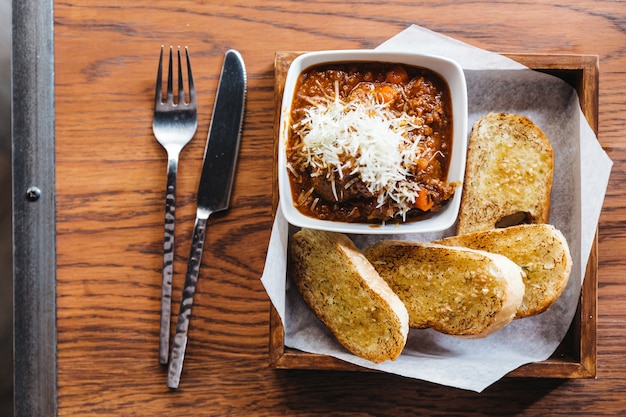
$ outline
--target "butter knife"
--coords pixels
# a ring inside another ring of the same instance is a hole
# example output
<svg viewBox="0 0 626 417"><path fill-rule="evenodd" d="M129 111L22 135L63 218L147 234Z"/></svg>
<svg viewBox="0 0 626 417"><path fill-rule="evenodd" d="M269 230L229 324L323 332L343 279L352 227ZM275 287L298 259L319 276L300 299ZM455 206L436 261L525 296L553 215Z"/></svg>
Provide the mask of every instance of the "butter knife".
<svg viewBox="0 0 626 417"><path fill-rule="evenodd" d="M236 165L245 105L246 91L246 76L245 65L239 52L230 49L225 55L217 91L204 157L197 198L197 210L181 303L169 363L167 387L178 388L183 366L192 306L200 269L208 219L210 215L228 208Z"/></svg>

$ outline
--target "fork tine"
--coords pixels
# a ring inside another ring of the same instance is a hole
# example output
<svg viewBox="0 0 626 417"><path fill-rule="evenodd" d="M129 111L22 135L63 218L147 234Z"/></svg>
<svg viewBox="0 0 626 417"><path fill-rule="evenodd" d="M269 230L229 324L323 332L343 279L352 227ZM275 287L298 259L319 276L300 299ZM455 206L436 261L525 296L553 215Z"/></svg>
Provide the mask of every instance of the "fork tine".
<svg viewBox="0 0 626 417"><path fill-rule="evenodd" d="M173 73L172 75L173 65L172 63L173 59L172 50L172 46L170 46L169 59L168 70L167 91L167 103L172 105L173 101Z"/></svg>
<svg viewBox="0 0 626 417"><path fill-rule="evenodd" d="M177 53L178 59L178 104L181 105L185 104L185 95L183 81L182 67L180 50L180 46L179 45Z"/></svg>
<svg viewBox="0 0 626 417"><path fill-rule="evenodd" d="M162 44L160 55L158 69L156 84L155 93L155 108L156 110L157 106L161 104L162 100L162 72L163 50L163 46Z"/></svg>
<svg viewBox="0 0 626 417"><path fill-rule="evenodd" d="M195 104L196 102L196 96L195 87L192 74L191 66L189 58L189 54L188 47L185 47L186 56L187 64L188 86L189 86L189 103L191 104Z"/></svg>

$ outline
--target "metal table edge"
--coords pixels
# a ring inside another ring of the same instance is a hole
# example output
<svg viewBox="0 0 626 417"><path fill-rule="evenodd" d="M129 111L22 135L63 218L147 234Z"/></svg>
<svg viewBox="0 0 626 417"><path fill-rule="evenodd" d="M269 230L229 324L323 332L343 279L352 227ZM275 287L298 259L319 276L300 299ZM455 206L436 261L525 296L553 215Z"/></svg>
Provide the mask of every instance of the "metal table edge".
<svg viewBox="0 0 626 417"><path fill-rule="evenodd" d="M15 416L57 416L56 307L55 191L54 52L53 0L12 0L12 104L12 224L13 252L14 412Z"/></svg>

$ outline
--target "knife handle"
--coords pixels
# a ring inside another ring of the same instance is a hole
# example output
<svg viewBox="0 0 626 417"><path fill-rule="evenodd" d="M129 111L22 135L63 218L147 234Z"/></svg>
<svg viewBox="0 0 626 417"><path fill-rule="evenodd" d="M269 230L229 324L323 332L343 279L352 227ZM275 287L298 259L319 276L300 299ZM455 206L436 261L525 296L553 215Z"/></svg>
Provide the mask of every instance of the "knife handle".
<svg viewBox="0 0 626 417"><path fill-rule="evenodd" d="M169 353L170 323L171 309L172 281L174 257L176 194L176 182L178 163L178 156L168 156L165 217L164 226L163 255L162 278L160 329L159 352L159 364L167 364Z"/></svg>
<svg viewBox="0 0 626 417"><path fill-rule="evenodd" d="M206 218L196 217L190 253L181 301L176 330L172 346L169 364L167 386L170 388L178 388L183 365L188 336L189 325L194 296L198 279L199 270L201 263L208 219L208 215Z"/></svg>

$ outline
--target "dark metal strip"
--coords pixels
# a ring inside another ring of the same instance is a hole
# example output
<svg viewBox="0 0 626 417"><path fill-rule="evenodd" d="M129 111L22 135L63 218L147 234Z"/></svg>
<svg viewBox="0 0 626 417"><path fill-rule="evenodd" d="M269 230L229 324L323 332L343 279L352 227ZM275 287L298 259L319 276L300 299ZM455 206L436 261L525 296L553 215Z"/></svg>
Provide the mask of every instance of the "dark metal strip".
<svg viewBox="0 0 626 417"><path fill-rule="evenodd" d="M56 261L55 238L55 180L54 93L53 0L12 0L13 31L12 50L12 132L13 208L14 362L14 416L57 416L56 331Z"/></svg>

